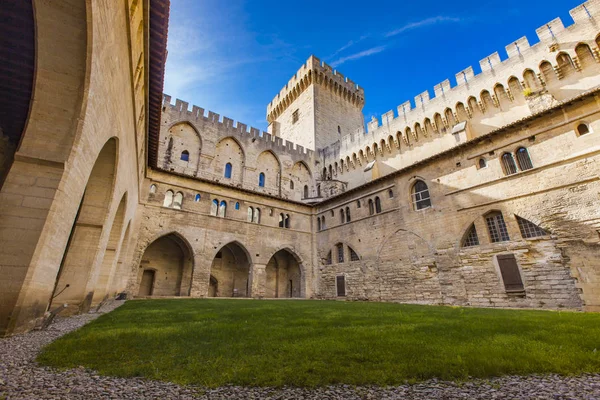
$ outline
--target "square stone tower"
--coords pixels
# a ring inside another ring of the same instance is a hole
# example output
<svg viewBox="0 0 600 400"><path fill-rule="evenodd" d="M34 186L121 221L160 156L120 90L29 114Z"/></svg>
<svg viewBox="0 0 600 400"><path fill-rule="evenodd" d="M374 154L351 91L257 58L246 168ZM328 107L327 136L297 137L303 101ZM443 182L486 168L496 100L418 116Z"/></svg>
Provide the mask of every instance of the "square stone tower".
<svg viewBox="0 0 600 400"><path fill-rule="evenodd" d="M313 150L322 149L340 140L342 136L359 132L364 133L364 118L362 111L364 104L364 90L356 84L312 55L267 107L268 132L274 135Z"/></svg>

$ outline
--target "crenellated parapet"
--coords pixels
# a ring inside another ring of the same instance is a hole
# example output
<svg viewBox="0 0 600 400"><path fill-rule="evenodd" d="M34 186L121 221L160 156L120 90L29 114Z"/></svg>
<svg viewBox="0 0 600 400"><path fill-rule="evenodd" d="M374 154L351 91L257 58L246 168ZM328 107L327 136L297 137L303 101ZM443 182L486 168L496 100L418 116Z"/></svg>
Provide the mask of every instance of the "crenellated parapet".
<svg viewBox="0 0 600 400"><path fill-rule="evenodd" d="M434 86L433 95L427 91L383 114L380 119L373 118L367 125L367 132L352 133L341 137L339 141L321 153L321 160L327 165L339 165L341 170L366 163L381 157L394 157L398 154L403 153L401 164L416 162L460 143L482 135L537 113L548 107L600 86L600 0L590 0L571 10L570 14L574 23L567 27L559 17L536 29L538 42L532 45L525 36L505 46L507 58L503 60L498 51L480 60L478 74L471 65L455 75L455 86L448 79Z"/></svg>
<svg viewBox="0 0 600 400"><path fill-rule="evenodd" d="M364 106L364 90L355 83L327 64L321 61L316 57L311 55L284 87L267 106L267 121L271 123L288 108L290 104L312 84L317 84L326 89L331 91L346 101L360 109Z"/></svg>

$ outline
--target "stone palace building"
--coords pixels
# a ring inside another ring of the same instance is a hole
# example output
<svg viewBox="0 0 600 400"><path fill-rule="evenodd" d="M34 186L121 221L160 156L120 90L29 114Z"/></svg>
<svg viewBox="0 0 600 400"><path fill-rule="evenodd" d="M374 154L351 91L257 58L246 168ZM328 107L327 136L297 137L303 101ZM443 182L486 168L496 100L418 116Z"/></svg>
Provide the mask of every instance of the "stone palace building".
<svg viewBox="0 0 600 400"><path fill-rule="evenodd" d="M170 0L66 1L10 0L0 6L0 280L0 336L34 328L48 310L67 305L67 313L84 312L116 293L126 292L128 297L232 297L340 299L472 306L600 310L600 0L591 0L571 10L571 24L556 19L539 28L535 45L523 37L506 46L506 58L495 53L481 60L477 74L472 66L456 74L455 82L445 81L366 124L362 112L366 97L364 89L312 55L267 106L268 133L162 94Z"/></svg>

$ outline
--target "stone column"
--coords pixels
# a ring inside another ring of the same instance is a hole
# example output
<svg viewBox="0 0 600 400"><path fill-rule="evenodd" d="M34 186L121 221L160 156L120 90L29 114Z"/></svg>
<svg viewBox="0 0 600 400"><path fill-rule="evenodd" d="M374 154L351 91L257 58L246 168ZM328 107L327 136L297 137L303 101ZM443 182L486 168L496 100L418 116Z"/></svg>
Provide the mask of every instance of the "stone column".
<svg viewBox="0 0 600 400"><path fill-rule="evenodd" d="M261 298L265 296L266 280L266 264L253 264L251 267L249 279L250 279L250 292L247 297L257 298Z"/></svg>

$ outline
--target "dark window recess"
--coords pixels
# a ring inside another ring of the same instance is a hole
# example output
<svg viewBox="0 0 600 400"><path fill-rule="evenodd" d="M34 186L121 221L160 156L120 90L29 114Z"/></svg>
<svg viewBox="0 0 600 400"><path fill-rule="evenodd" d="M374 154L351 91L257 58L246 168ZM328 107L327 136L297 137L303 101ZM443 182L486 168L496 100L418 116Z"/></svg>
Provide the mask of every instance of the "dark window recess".
<svg viewBox="0 0 600 400"><path fill-rule="evenodd" d="M298 109L296 110L292 113L292 123L296 123L299 119L299 111Z"/></svg>
<svg viewBox="0 0 600 400"><path fill-rule="evenodd" d="M344 261L344 252L343 243L342 245L341 243L336 245L338 263L343 263Z"/></svg>
<svg viewBox="0 0 600 400"><path fill-rule="evenodd" d="M506 241L510 240L505 222L501 213L497 212L489 214L486 218L486 221L488 228L491 242L493 243Z"/></svg>
<svg viewBox="0 0 600 400"><path fill-rule="evenodd" d="M329 251L327 255L326 264L327 265L331 265L332 263L332 251Z"/></svg>
<svg viewBox="0 0 600 400"><path fill-rule="evenodd" d="M588 125L581 123L583 124L578 125L577 128L577 132L579 136L584 135L589 133L590 131Z"/></svg>
<svg viewBox="0 0 600 400"><path fill-rule="evenodd" d="M464 240L462 248L463 247L470 247L479 245L479 241L476 229L474 223L469 229L469 230Z"/></svg>
<svg viewBox="0 0 600 400"><path fill-rule="evenodd" d="M504 171L506 175L511 175L517 173L517 168L513 157L511 153L506 153L501 157Z"/></svg>
<svg viewBox="0 0 600 400"><path fill-rule="evenodd" d="M348 247L350 255L350 261L359 261L360 259L357 253L350 247Z"/></svg>
<svg viewBox="0 0 600 400"><path fill-rule="evenodd" d="M524 292L524 287L520 272L515 258L513 254L504 254L500 255L497 255L497 259L504 284L506 292L513 293L519 293Z"/></svg>
<svg viewBox="0 0 600 400"><path fill-rule="evenodd" d="M339 297L346 297L346 293L345 276L341 275L336 277L337 295Z"/></svg>
<svg viewBox="0 0 600 400"><path fill-rule="evenodd" d="M527 149L523 147L522 147L517 150L516 154L519 167L522 171L528 170L533 168L533 166Z"/></svg>
<svg viewBox="0 0 600 400"><path fill-rule="evenodd" d="M541 228L537 225L523 218L516 216L517 221L523 238L527 239L528 238L533 238L547 235L548 233Z"/></svg>

